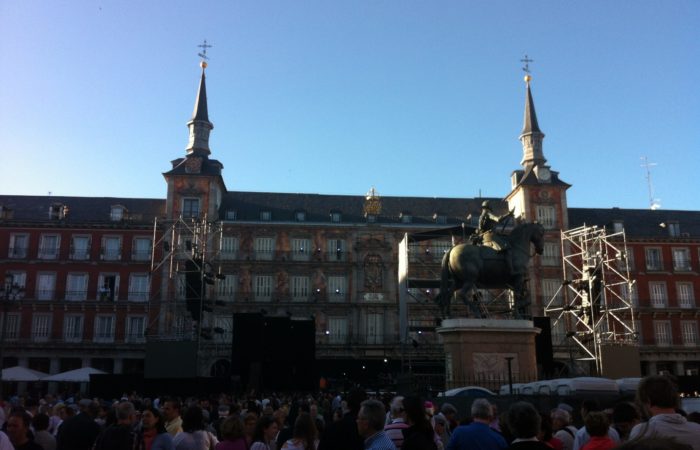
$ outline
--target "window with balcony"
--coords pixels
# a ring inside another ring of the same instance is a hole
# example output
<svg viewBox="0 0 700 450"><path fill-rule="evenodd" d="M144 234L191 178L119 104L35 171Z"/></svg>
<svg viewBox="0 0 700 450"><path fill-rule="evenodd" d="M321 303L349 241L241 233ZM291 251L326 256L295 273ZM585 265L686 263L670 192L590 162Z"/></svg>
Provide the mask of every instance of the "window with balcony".
<svg viewBox="0 0 700 450"><path fill-rule="evenodd" d="M697 321L681 321L681 330L683 345L689 347L696 347L698 344L698 330Z"/></svg>
<svg viewBox="0 0 700 450"><path fill-rule="evenodd" d="M97 315L95 318L94 337L93 338L94 342L101 343L110 343L114 342L115 328L115 324L116 320L114 315Z"/></svg>
<svg viewBox="0 0 700 450"><path fill-rule="evenodd" d="M664 282L649 282L649 288L650 294L651 306L655 308L666 308L668 305L668 298L667 294L666 285Z"/></svg>
<svg viewBox="0 0 700 450"><path fill-rule="evenodd" d="M646 265L646 269L650 271L659 271L663 268L660 248L645 248Z"/></svg>
<svg viewBox="0 0 700 450"><path fill-rule="evenodd" d="M627 269L631 272L636 270L635 265L634 253L631 247L625 250L620 248L619 255L617 259L617 268L624 273Z"/></svg>
<svg viewBox="0 0 700 450"><path fill-rule="evenodd" d="M310 294L310 280L308 276L291 276L290 279L290 288L291 294L293 301L308 301Z"/></svg>
<svg viewBox="0 0 700 450"><path fill-rule="evenodd" d="M37 313L33 315L32 320L31 339L35 342L45 342L49 340L51 336L51 331L52 315L43 313Z"/></svg>
<svg viewBox="0 0 700 450"><path fill-rule="evenodd" d="M216 287L217 296L217 300L220 300L229 302L233 302L235 298L237 282L237 278L235 275L225 274L223 279L218 279Z"/></svg>
<svg viewBox="0 0 700 450"><path fill-rule="evenodd" d="M60 245L60 236L55 234L45 234L41 235L38 256L39 259L57 259L58 257Z"/></svg>
<svg viewBox="0 0 700 450"><path fill-rule="evenodd" d="M119 279L119 274L103 273L99 275L98 284L97 295L96 299L99 301L114 301L118 299Z"/></svg>
<svg viewBox="0 0 700 450"><path fill-rule="evenodd" d="M437 261L441 261L443 257L452 247L451 241L432 241L430 248L430 252Z"/></svg>
<svg viewBox="0 0 700 450"><path fill-rule="evenodd" d="M88 275L84 273L69 273L67 276L65 299L69 301L85 301L87 297Z"/></svg>
<svg viewBox="0 0 700 450"><path fill-rule="evenodd" d="M127 342L136 343L145 342L145 328L146 318L143 316L128 316L126 320L125 341Z"/></svg>
<svg viewBox="0 0 700 450"><path fill-rule="evenodd" d="M543 225L544 229L551 229L555 228L557 224L556 217L556 210L554 206L540 205L536 207L536 212L537 222Z"/></svg>
<svg viewBox="0 0 700 450"><path fill-rule="evenodd" d="M5 292L5 286L0 284L0 295L6 300L19 300L25 298L26 288L26 272L22 271L16 271L7 271L6 276L11 276L11 284L9 292Z"/></svg>
<svg viewBox="0 0 700 450"><path fill-rule="evenodd" d="M255 275L254 278L254 293L256 301L260 301L267 302L271 301L273 281L273 277L269 275Z"/></svg>
<svg viewBox="0 0 700 450"><path fill-rule="evenodd" d="M90 236L82 235L73 235L71 238L70 259L75 260L88 260L90 255L90 244L91 240Z"/></svg>
<svg viewBox="0 0 700 450"><path fill-rule="evenodd" d="M345 241L342 239L329 239L327 242L327 253L329 261L345 261Z"/></svg>
<svg viewBox="0 0 700 450"><path fill-rule="evenodd" d="M20 324L20 314L12 313L8 313L3 315L2 319L7 321L7 323L3 325L5 328L5 340L16 340L19 338ZM2 331L2 327L0 327L0 334Z"/></svg>
<svg viewBox="0 0 700 450"><path fill-rule="evenodd" d="M687 272L691 270L690 259L690 253L688 248L672 248L673 260L673 266L675 271Z"/></svg>
<svg viewBox="0 0 700 450"><path fill-rule="evenodd" d="M129 284L128 299L129 301L144 302L148 301L149 293L149 278L148 274L142 273L134 273L130 275Z"/></svg>
<svg viewBox="0 0 700 450"><path fill-rule="evenodd" d="M214 319L214 327L220 332L214 333L214 340L217 342L226 344L230 345L232 339L233 327L233 318L229 314L224 316L216 316Z"/></svg>
<svg viewBox="0 0 700 450"><path fill-rule="evenodd" d="M63 335L64 341L69 342L81 342L83 338L83 325L84 319L82 315L64 315L64 324Z"/></svg>
<svg viewBox="0 0 700 450"><path fill-rule="evenodd" d="M271 237L256 237L254 243L255 260L272 260L274 253L274 246L275 240Z"/></svg>
<svg viewBox="0 0 700 450"><path fill-rule="evenodd" d="M200 213L200 200L197 198L184 198L183 203L182 214L183 218L198 218Z"/></svg>
<svg viewBox="0 0 700 450"><path fill-rule="evenodd" d="M236 259L239 249L239 238L232 236L223 236L221 241L221 245L220 258L226 260L232 260Z"/></svg>
<svg viewBox="0 0 700 450"><path fill-rule="evenodd" d="M101 255L103 260L110 261L115 261L121 259L121 237L115 236L107 236L102 238L102 244Z"/></svg>
<svg viewBox="0 0 700 450"><path fill-rule="evenodd" d="M542 279L542 305L545 306L549 304L552 306L561 306L563 303L563 291L559 288L561 288L561 280L557 279Z"/></svg>
<svg viewBox="0 0 700 450"><path fill-rule="evenodd" d="M661 346L669 346L672 344L671 329L671 325L669 321L654 321L654 327L655 339L656 345Z"/></svg>
<svg viewBox="0 0 700 450"><path fill-rule="evenodd" d="M310 258L311 248L310 239L291 239L292 259L296 261L308 261Z"/></svg>
<svg viewBox="0 0 700 450"><path fill-rule="evenodd" d="M29 235L27 234L22 234L12 233L10 236L10 241L9 246L8 257L14 259L21 259L26 258L28 253Z"/></svg>
<svg viewBox="0 0 700 450"><path fill-rule="evenodd" d="M371 345L374 344L384 344L384 329L383 314L375 313L368 313L366 317L366 343Z"/></svg>
<svg viewBox="0 0 700 450"><path fill-rule="evenodd" d="M543 253L541 257L542 265L547 266L557 266L561 264L560 251L560 244L556 243L548 242L544 242Z"/></svg>
<svg viewBox="0 0 700 450"><path fill-rule="evenodd" d="M694 298L693 284L690 282L678 282L676 285L677 296L678 300L678 306L682 308L693 308L695 299Z"/></svg>
<svg viewBox="0 0 700 450"><path fill-rule="evenodd" d="M620 284L620 293L622 300L628 304L630 304L635 307L639 306L638 293L636 284L631 283L629 284Z"/></svg>
<svg viewBox="0 0 700 450"><path fill-rule="evenodd" d="M329 276L327 279L327 289L328 297L329 301L338 301L336 302L344 301L346 298L347 281L345 276Z"/></svg>
<svg viewBox="0 0 700 450"><path fill-rule="evenodd" d="M37 289L36 296L37 300L53 300L55 297L55 289L56 273L39 273L37 277Z"/></svg>
<svg viewBox="0 0 700 450"><path fill-rule="evenodd" d="M151 257L152 249L152 239L145 237L135 237L132 243L132 260L137 261L150 261Z"/></svg>
<svg viewBox="0 0 700 450"><path fill-rule="evenodd" d="M328 317L328 324L326 332L328 339L329 344L344 344L348 343L348 317Z"/></svg>

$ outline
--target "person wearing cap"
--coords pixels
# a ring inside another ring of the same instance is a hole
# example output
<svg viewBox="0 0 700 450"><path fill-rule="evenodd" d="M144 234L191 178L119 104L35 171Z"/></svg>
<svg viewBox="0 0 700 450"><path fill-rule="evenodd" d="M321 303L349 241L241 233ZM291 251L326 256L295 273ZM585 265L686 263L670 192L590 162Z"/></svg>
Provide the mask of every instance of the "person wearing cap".
<svg viewBox="0 0 700 450"><path fill-rule="evenodd" d="M60 426L56 438L56 450L91 450L100 432L100 427L94 420L92 405L92 401L88 399L83 399L78 403L79 412L75 415L66 419Z"/></svg>

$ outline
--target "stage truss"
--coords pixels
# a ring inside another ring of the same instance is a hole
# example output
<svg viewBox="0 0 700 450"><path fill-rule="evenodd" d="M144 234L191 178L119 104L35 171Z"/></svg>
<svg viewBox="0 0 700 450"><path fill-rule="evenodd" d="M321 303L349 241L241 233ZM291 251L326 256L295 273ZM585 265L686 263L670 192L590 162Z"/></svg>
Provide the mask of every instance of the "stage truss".
<svg viewBox="0 0 700 450"><path fill-rule="evenodd" d="M561 244L563 271L563 280L558 290L545 306L545 315L551 318L553 339L555 347L569 347L571 360L588 361L595 365L595 371L599 376L605 372L603 353L602 349L607 346L633 346L637 344L632 297L636 282L630 278L624 229L608 234L606 228L584 226L561 232Z"/></svg>

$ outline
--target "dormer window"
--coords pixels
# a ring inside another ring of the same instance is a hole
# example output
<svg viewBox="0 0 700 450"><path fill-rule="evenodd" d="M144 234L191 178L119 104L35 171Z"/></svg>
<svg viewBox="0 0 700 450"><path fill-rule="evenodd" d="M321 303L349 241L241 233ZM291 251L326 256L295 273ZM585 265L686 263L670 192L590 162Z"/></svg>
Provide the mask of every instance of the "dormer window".
<svg viewBox="0 0 700 450"><path fill-rule="evenodd" d="M237 220L237 211L233 210L227 210L225 214L225 219L228 220Z"/></svg>
<svg viewBox="0 0 700 450"><path fill-rule="evenodd" d="M110 211L110 220L113 221L119 221L123 220L125 213L125 207L121 205L112 205Z"/></svg>
<svg viewBox="0 0 700 450"><path fill-rule="evenodd" d="M412 221L412 216L410 213L406 212L402 212L400 215L400 219L402 223L411 223Z"/></svg>
<svg viewBox="0 0 700 450"><path fill-rule="evenodd" d="M615 233L619 233L623 231L624 229L624 225L623 221L619 220L617 220L613 222L613 232Z"/></svg>
<svg viewBox="0 0 700 450"><path fill-rule="evenodd" d="M668 224L668 228L669 236L672 237L680 237L681 233L680 230L680 226L678 222L669 222Z"/></svg>
<svg viewBox="0 0 700 450"><path fill-rule="evenodd" d="M0 219L8 219L12 218L12 210L6 206L0 205Z"/></svg>
<svg viewBox="0 0 700 450"><path fill-rule="evenodd" d="M68 213L68 206L61 203L52 203L49 208L49 220L60 220L65 219Z"/></svg>
<svg viewBox="0 0 700 450"><path fill-rule="evenodd" d="M294 213L294 217L295 221L299 222L303 222L306 221L306 212L304 211L297 211Z"/></svg>
<svg viewBox="0 0 700 450"><path fill-rule="evenodd" d="M271 211L261 211L260 214L260 220L263 221L270 221L272 216Z"/></svg>
<svg viewBox="0 0 700 450"><path fill-rule="evenodd" d="M367 214L366 217L367 222L370 223L374 223L376 222L377 216L373 214Z"/></svg>
<svg viewBox="0 0 700 450"><path fill-rule="evenodd" d="M438 224L446 224L447 220L447 219L446 215L438 213L435 213L433 216L433 220Z"/></svg>
<svg viewBox="0 0 700 450"><path fill-rule="evenodd" d="M341 222L342 216L343 215L339 212L331 212L330 215L331 222L337 223Z"/></svg>

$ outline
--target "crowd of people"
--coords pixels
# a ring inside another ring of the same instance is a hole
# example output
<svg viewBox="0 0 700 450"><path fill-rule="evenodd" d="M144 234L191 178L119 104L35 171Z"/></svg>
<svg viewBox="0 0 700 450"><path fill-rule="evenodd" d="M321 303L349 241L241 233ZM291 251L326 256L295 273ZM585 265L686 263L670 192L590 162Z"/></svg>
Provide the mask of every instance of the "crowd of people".
<svg viewBox="0 0 700 450"><path fill-rule="evenodd" d="M474 399L468 411L460 411L449 402L436 405L417 396L395 396L391 398L369 398L363 389L353 389L345 394L323 393L315 395L247 395L237 399L225 394L214 397L180 399L176 397L143 398L134 393L109 401L85 398L64 400L59 396L47 395L40 399L14 397L0 406L0 450L399 450L498 450L502 449L609 450L700 450L700 413L685 414L679 407L679 396L672 380L664 376L649 376L640 382L636 402L620 402L608 410L602 410L594 399L584 400L578 412L563 402L551 411L539 411L528 401L516 401L499 415L495 405L485 398Z"/></svg>

